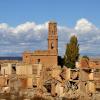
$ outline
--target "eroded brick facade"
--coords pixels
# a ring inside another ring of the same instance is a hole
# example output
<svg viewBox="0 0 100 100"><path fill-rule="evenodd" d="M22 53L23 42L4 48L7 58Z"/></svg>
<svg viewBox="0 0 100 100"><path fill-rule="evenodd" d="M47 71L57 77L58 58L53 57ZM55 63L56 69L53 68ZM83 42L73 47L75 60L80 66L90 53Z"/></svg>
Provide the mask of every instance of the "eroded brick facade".
<svg viewBox="0 0 100 100"><path fill-rule="evenodd" d="M57 23L53 22L49 22L48 27L48 50L42 50L44 51L38 50L33 52L29 52L27 51L23 53L23 62L27 64L33 64L40 63L45 66L49 67L50 66L56 66L58 62L58 40L57 27Z"/></svg>

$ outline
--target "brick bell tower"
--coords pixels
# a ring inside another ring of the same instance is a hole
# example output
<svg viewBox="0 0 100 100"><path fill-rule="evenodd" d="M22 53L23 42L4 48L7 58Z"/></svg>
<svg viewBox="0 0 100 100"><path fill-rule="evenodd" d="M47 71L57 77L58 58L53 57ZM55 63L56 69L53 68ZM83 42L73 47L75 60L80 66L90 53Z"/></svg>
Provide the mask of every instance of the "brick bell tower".
<svg viewBox="0 0 100 100"><path fill-rule="evenodd" d="M58 40L57 27L57 23L52 21L50 23L49 21L48 30L48 50L53 51L56 53L54 54L58 54Z"/></svg>

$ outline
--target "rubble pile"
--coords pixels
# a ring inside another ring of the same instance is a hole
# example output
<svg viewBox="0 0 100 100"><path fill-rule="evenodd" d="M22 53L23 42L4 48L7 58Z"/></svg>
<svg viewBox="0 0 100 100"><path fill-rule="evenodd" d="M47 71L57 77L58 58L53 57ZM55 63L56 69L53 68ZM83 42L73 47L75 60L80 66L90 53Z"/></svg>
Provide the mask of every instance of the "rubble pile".
<svg viewBox="0 0 100 100"><path fill-rule="evenodd" d="M93 98L97 100L100 100L98 99L100 96L100 87L99 83L100 81L100 77L98 77L100 74L100 69L87 67L83 67L72 69L65 67L61 68L60 66L57 66L49 68L46 67L41 65L42 64L28 65L22 65L22 68L27 68L26 69L26 70L24 69L24 74L22 74L18 68L20 68L21 70L21 65L20 63L20 67L16 68L16 70L13 70L13 74L8 74L1 72L3 74L0 74L0 100L2 99L9 100L35 100L41 98L44 100L72 100L70 99L77 100L90 100ZM30 73L28 71L29 69ZM3 67L4 69L4 66ZM24 66L26 67L23 67ZM2 70L2 67L1 68ZM31 70L33 71L30 71Z"/></svg>

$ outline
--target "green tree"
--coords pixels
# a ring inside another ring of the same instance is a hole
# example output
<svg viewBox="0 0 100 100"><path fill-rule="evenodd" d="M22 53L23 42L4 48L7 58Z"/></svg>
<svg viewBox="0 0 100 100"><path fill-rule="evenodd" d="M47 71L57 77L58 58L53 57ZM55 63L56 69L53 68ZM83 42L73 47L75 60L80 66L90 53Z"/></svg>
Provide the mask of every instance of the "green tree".
<svg viewBox="0 0 100 100"><path fill-rule="evenodd" d="M84 58L85 58L89 60L89 57L85 55L81 57Z"/></svg>
<svg viewBox="0 0 100 100"><path fill-rule="evenodd" d="M79 55L79 46L78 41L76 36L74 36L76 35L72 36L69 43L67 44L65 53L64 58L64 65L70 68L75 68L75 63L78 59Z"/></svg>

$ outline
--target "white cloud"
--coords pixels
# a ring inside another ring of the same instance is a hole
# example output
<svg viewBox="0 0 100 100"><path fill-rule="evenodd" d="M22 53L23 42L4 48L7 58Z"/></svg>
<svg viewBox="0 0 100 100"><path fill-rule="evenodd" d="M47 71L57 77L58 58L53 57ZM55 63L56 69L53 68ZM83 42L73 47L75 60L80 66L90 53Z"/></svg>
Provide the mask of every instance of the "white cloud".
<svg viewBox="0 0 100 100"><path fill-rule="evenodd" d="M25 50L30 50L41 49L47 49L47 44L48 22L46 22L43 24L37 24L34 22L27 22L23 24L21 24L15 27L9 26L9 25L5 23L1 23L0 26L0 55L7 55L9 53L10 55L15 54L15 55L20 54ZM65 46L68 42L71 36L71 35L75 34L78 38L80 46L80 53L83 54L87 54L100 55L99 50L100 52L100 29L98 28L93 24L86 19L83 18L79 20L76 23L75 27L71 28L70 28L66 26L62 26L58 25L58 29L59 43L59 54L62 55L64 54L65 50ZM4 49L4 53L3 51Z"/></svg>
<svg viewBox="0 0 100 100"><path fill-rule="evenodd" d="M85 33L95 30L96 30L98 29L94 26L96 25L94 25L86 19L82 18L83 19L78 20L75 27L75 30L80 32L81 33Z"/></svg>
<svg viewBox="0 0 100 100"><path fill-rule="evenodd" d="M23 32L27 32L27 31L32 29L37 25L33 22L26 22L26 23L19 25L11 31L14 33L18 33L16 34Z"/></svg>
<svg viewBox="0 0 100 100"><path fill-rule="evenodd" d="M0 30L3 29L7 29L8 27L9 26L5 23L1 23L0 26Z"/></svg>

